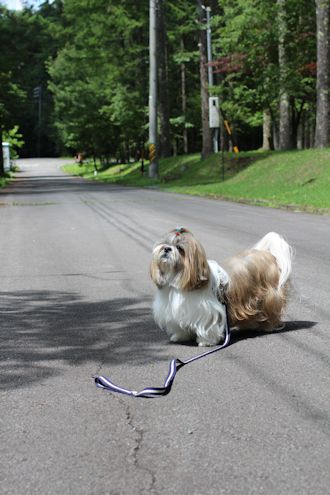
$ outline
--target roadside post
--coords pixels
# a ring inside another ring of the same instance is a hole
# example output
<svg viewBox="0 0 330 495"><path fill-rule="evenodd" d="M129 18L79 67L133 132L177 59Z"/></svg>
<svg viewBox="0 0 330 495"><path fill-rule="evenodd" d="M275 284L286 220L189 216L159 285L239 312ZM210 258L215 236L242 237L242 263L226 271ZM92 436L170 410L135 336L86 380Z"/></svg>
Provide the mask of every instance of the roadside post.
<svg viewBox="0 0 330 495"><path fill-rule="evenodd" d="M6 142L2 142L2 148L3 158L4 170L5 172L10 171L11 167L10 152L10 143Z"/></svg>

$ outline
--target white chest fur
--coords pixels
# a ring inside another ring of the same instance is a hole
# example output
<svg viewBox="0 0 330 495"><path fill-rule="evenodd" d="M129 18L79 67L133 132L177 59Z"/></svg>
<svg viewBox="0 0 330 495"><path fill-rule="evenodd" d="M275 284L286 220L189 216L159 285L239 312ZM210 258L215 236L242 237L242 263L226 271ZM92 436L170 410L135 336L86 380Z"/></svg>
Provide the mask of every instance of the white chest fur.
<svg viewBox="0 0 330 495"><path fill-rule="evenodd" d="M200 345L208 346L218 344L223 338L226 322L226 312L224 304L218 299L228 282L228 275L215 261L208 261L211 271L211 278L208 285L204 288L190 291L181 291L170 285L157 290L153 305L154 317L157 324L166 331L172 342L186 341L194 339Z"/></svg>

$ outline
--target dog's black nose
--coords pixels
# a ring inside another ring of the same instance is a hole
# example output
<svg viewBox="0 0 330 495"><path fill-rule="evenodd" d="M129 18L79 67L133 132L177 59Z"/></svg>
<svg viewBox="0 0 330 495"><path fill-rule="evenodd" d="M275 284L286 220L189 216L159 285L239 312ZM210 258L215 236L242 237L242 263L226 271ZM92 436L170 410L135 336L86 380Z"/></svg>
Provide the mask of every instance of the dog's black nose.
<svg viewBox="0 0 330 495"><path fill-rule="evenodd" d="M172 248L170 247L165 247L164 250L165 253L167 253L171 252Z"/></svg>

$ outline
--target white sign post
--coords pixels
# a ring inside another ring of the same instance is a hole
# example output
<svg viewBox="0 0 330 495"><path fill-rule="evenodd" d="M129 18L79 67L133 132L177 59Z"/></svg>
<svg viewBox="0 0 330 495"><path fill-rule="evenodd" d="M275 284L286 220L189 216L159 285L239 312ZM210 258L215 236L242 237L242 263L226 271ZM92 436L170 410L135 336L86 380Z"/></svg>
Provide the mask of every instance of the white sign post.
<svg viewBox="0 0 330 495"><path fill-rule="evenodd" d="M219 105L219 99L220 98L212 96L214 97L209 97L209 127L212 128L219 128L220 126Z"/></svg>
<svg viewBox="0 0 330 495"><path fill-rule="evenodd" d="M213 129L214 129L213 135L214 151L214 152L218 152L218 130L220 127L220 123L219 102L219 97L215 96L211 96L213 97L209 97L209 127Z"/></svg>
<svg viewBox="0 0 330 495"><path fill-rule="evenodd" d="M11 169L10 154L10 144L7 142L2 142L3 161L5 171L9 171Z"/></svg>

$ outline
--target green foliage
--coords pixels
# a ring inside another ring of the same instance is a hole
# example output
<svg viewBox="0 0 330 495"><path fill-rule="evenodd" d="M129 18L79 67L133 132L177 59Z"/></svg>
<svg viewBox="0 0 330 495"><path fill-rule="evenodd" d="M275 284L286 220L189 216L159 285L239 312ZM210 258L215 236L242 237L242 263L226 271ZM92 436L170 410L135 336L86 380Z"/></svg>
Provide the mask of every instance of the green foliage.
<svg viewBox="0 0 330 495"><path fill-rule="evenodd" d="M25 93L15 80L15 62L12 55L10 52L10 48L12 44L12 28L13 20L6 9L0 6L0 44L7 49L1 51L0 76L0 85L1 89L0 96L0 128L2 131L8 128L14 124L12 113L12 110L17 110L22 102L24 101Z"/></svg>
<svg viewBox="0 0 330 495"><path fill-rule="evenodd" d="M149 61L148 40L149 14L147 1L137 9L134 0L121 0L113 4L105 1L93 2L85 0L71 0L64 3L60 27L56 31L55 36L62 41L56 57L49 61L48 68L51 79L48 86L54 96L56 125L61 139L67 147L98 156L106 156L129 155L129 150L140 147L140 143L147 142L148 69ZM179 137L184 128L195 134L199 134L200 120L199 81L197 35L195 19L196 15L196 7L187 0L173 1L165 2L167 35L167 64L172 128L174 137ZM183 116L179 81L182 64L185 65L187 85L186 95L187 101L187 114ZM192 142L199 142L195 137Z"/></svg>
<svg viewBox="0 0 330 495"><path fill-rule="evenodd" d="M220 96L225 113L237 128L244 124L252 126L261 125L260 114L264 109L269 108L274 116L277 112L280 87L278 59L278 18L276 1L258 0L238 0L234 2L227 0L218 0L222 13L214 18L215 46L218 53L219 84L215 92ZM297 113L302 105L306 108L315 97L315 75L310 65L316 59L315 38L315 9L312 0L286 0L286 18L288 25L288 32L286 38L287 61L284 86L289 95L293 114Z"/></svg>
<svg viewBox="0 0 330 495"><path fill-rule="evenodd" d="M37 8L26 7L17 13L0 6L0 39L3 49L0 54L0 129L7 130L18 124L26 142L20 150L23 155L34 155L37 149L37 136L41 132L42 154L53 155L63 150L82 151L109 161L110 156L119 156L124 160L148 140L149 7L147 2L132 0L119 0L112 2L105 0L46 0ZM210 93L219 95L222 110L236 132L251 143L251 136L257 136L260 142L263 110L269 111L275 124L278 119L278 108L280 88L289 94L291 113L295 132L303 110L313 122L315 113L315 81L316 59L315 24L315 4L313 0L285 0L285 17L288 28L285 37L287 60L285 68L279 73L278 52L279 30L277 0L210 0L205 2L212 7L212 38L215 81ZM205 32L205 22L198 22L197 2L189 0L161 0L165 13L166 37L166 80L172 144L179 153L183 151L183 135L187 132L190 151L199 151L201 143L201 113L199 51L198 47L200 31ZM33 89L38 86L42 88L42 101L33 98ZM40 103L42 111L40 127L37 119Z"/></svg>
<svg viewBox="0 0 330 495"><path fill-rule="evenodd" d="M136 146L141 141L145 140L145 105L147 101L147 88L145 71L141 73L141 63L146 60L145 45L142 41L146 42L145 31L147 20L147 12L145 8L133 12L133 4L129 0L110 5L107 1L95 2L73 0L64 4L62 34L65 43L56 56L48 65L51 81L48 86L54 95L56 123L62 140L67 147L96 156L113 156L120 152L122 145L127 148Z"/></svg>
<svg viewBox="0 0 330 495"><path fill-rule="evenodd" d="M178 139L177 143L179 152L183 152L182 142L180 140L184 129L188 130L188 134L190 143L195 143L195 147L190 145L191 149L197 151L199 143L201 119L200 110L201 105L200 98L199 54L198 45L199 27L196 22L197 18L196 2L192 2L188 0L168 0L166 3L166 23L168 43L167 42L168 61L167 59L170 85L169 91L171 96L170 103L171 114L170 119L172 137ZM181 71L184 66L186 84L185 86L186 108L185 114L183 113L182 102L182 90Z"/></svg>
<svg viewBox="0 0 330 495"><path fill-rule="evenodd" d="M0 55L0 82L1 86L0 103L0 116L2 129L8 130L18 123L24 138L25 144L22 149L23 154L35 155L38 131L38 103L33 97L33 91L36 86L42 87L42 110L41 133L43 152L49 154L53 154L55 147L52 122L52 104L50 96L46 89L48 76L46 70L45 61L55 53L54 43L49 34L49 23L54 22L56 10L60 2L56 0L50 4L44 3L37 12L28 7L20 11L10 11L6 9L0 9L0 38L2 49Z"/></svg>
<svg viewBox="0 0 330 495"><path fill-rule="evenodd" d="M2 136L4 141L9 143L10 145L10 150L11 158L13 159L17 159L18 157L18 150L22 148L24 144L23 136L19 131L19 126L16 125L11 129L9 131L5 131Z"/></svg>
<svg viewBox="0 0 330 495"><path fill-rule="evenodd" d="M0 176L0 188L5 187L10 181L9 177L7 176ZM0 202L0 209L2 205L1 204Z"/></svg>

